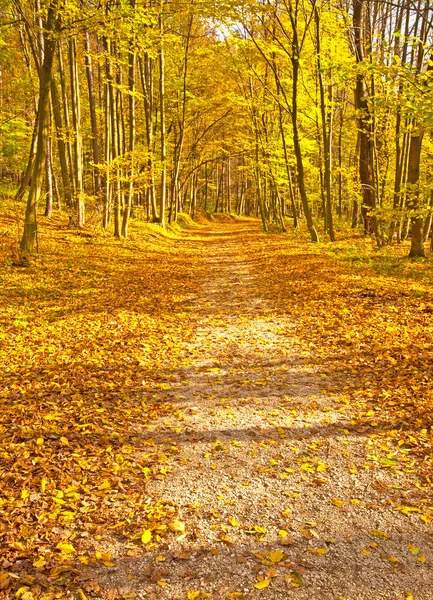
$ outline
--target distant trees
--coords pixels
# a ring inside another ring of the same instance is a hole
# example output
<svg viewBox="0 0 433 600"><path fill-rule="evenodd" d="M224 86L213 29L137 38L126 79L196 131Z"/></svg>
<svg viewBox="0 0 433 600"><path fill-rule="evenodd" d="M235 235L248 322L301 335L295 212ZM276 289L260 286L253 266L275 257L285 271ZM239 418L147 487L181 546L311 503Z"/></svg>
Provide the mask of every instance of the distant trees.
<svg viewBox="0 0 433 600"><path fill-rule="evenodd" d="M84 228L87 215L120 238L127 237L130 215L140 216L161 224L174 221L180 211L211 210L261 216L264 229L285 229L289 219L296 228L303 218L314 242L321 228L333 241L336 237L334 220L346 219L356 228L361 221L365 234L374 236L380 245L411 237L411 256L421 256L432 229L433 194L432 165L433 84L431 0L385 2L381 0L354 0L343 6L339 0L250 0L244 3L145 0L106 0L97 7L87 2L47 0L12 0L1 12L10 51L0 57L0 69L21 60L20 82L3 77L1 93L11 98L10 89L34 89L36 94L16 94L4 115L0 131L5 164L8 147L28 158L17 198L25 196L27 204L21 248L32 253L37 233L38 204L48 216L59 205L69 212L71 224ZM33 135L13 136L10 122L25 123Z"/></svg>

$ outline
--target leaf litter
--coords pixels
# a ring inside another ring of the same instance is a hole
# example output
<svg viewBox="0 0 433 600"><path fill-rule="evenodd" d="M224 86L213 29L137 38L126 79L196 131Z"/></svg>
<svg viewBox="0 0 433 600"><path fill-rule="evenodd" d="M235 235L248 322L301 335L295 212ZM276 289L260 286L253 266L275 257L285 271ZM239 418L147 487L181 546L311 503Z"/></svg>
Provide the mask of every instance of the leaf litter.
<svg viewBox="0 0 433 600"><path fill-rule="evenodd" d="M431 363L432 323L420 310L430 301L426 290L420 302L405 284L366 271L361 276L317 249L306 252L303 241L259 234L254 220L194 229L176 240L164 239L154 246L136 238L122 245L97 237L92 245L53 229L44 262L18 277L10 270L2 294L2 358L6 367L1 389L1 525L0 588L7 597L55 599L67 591L72 598L286 598L288 593L302 599L402 597L429 598L432 506L430 436L431 383L426 365ZM348 310L348 297L356 298L357 310Z"/></svg>

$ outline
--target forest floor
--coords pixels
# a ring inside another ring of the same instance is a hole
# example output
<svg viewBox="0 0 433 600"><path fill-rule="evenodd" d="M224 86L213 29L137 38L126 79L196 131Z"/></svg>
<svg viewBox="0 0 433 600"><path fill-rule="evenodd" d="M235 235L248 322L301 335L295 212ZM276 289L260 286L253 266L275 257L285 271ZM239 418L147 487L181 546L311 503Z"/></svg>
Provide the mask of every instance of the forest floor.
<svg viewBox="0 0 433 600"><path fill-rule="evenodd" d="M0 295L0 361L5 366L0 389L0 599L182 599L415 600L433 600L433 369L433 322L432 261L407 261L401 248L375 252L367 241L348 238L334 245L309 245L302 236L262 235L258 221L227 218L163 236L155 229L135 230L132 240L121 244L99 234L83 236L52 222L46 229L40 258L25 270L12 265L8 243L3 244Z"/></svg>

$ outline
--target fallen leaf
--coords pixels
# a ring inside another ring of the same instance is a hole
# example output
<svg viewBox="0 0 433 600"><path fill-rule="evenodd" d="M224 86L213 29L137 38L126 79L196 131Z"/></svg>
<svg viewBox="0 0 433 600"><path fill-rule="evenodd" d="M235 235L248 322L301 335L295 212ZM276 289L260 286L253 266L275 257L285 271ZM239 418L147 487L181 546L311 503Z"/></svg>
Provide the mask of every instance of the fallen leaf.
<svg viewBox="0 0 433 600"><path fill-rule="evenodd" d="M255 588L260 590L264 589L269 586L270 581L265 579L259 581L255 584L254 585Z"/></svg>
<svg viewBox="0 0 433 600"><path fill-rule="evenodd" d="M274 563L278 563L282 561L284 557L284 553L279 550L274 550L276 551L272 551L267 554L266 553L266 558L270 561Z"/></svg>
<svg viewBox="0 0 433 600"><path fill-rule="evenodd" d="M383 540L387 540L389 539L387 534L384 532L380 530L369 530L370 535L371 535L378 538Z"/></svg>
<svg viewBox="0 0 433 600"><path fill-rule="evenodd" d="M303 579L300 573L296 571L292 571L291 573L286 576L286 580L289 582L292 587L298 588L303 586Z"/></svg>
<svg viewBox="0 0 433 600"><path fill-rule="evenodd" d="M151 541L152 537L152 532L148 529L142 533L141 540L143 544L147 544Z"/></svg>
<svg viewBox="0 0 433 600"><path fill-rule="evenodd" d="M319 556L324 555L326 555L329 551L329 550L326 546L320 548L308 547L308 550L312 553Z"/></svg>
<svg viewBox="0 0 433 600"><path fill-rule="evenodd" d="M183 533L185 530L185 524L177 519L172 519L168 524L169 529L174 532Z"/></svg>

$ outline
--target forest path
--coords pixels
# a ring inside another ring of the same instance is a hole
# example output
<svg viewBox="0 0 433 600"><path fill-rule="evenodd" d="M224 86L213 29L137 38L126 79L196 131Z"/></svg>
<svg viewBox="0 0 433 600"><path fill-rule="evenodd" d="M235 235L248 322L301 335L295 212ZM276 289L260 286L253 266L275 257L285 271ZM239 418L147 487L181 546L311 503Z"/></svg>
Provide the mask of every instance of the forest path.
<svg viewBox="0 0 433 600"><path fill-rule="evenodd" d="M419 561L432 543L423 523L395 510L413 484L410 474L365 467L371 443L367 434L353 430L349 407L327 392L327 377L304 342L298 338L290 304L283 311L266 282L265 269L269 253L284 253L284 245L274 236L262 236L255 222L218 224L176 242L181 252L185 245L202 267L194 294L183 300L183 311L188 314L191 330L180 334L182 366L166 374L165 382L151 400L156 404L172 403L174 412L140 429L137 443L159 448L164 474L147 482L146 491L150 504L163 500L176 507L177 533L141 556L123 556L121 542L112 542L117 561L116 569L104 575L104 588L127 593L130 589L140 598L176 599L295 598L302 600L395 600L413 597L417 600L433 599L433 572L429 562Z"/></svg>

